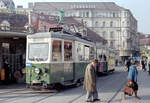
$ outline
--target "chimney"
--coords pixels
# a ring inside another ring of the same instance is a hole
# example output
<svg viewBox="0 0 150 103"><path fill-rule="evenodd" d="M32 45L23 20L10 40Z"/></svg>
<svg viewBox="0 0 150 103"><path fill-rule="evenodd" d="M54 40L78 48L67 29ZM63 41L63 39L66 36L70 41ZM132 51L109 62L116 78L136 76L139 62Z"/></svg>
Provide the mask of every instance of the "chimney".
<svg viewBox="0 0 150 103"><path fill-rule="evenodd" d="M23 8L23 5L17 5L17 8Z"/></svg>
<svg viewBox="0 0 150 103"><path fill-rule="evenodd" d="M29 2L28 4L28 8L32 9L34 7L34 3L33 2Z"/></svg>

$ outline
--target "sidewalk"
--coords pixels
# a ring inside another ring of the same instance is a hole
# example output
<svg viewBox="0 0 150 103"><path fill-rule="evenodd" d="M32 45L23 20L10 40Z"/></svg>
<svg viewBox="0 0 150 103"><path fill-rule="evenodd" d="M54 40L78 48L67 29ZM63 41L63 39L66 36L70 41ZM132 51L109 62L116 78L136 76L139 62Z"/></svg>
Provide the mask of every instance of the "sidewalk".
<svg viewBox="0 0 150 103"><path fill-rule="evenodd" d="M141 99L142 100L135 100L133 96L129 97L131 96L126 96L126 100L122 100L121 98L121 94L123 94L121 90L117 95L110 103L150 103L150 77L147 72L139 71L138 79L139 89L138 94Z"/></svg>

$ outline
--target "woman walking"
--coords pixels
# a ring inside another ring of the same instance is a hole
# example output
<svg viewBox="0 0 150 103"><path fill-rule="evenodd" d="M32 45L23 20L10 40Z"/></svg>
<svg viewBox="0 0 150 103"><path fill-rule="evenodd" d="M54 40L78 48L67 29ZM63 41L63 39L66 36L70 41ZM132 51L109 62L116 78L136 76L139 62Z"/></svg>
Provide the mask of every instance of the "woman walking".
<svg viewBox="0 0 150 103"><path fill-rule="evenodd" d="M137 94L138 90L137 78L138 74L137 65L138 67L138 61L135 61L131 67L130 68L128 75L128 81L130 86L133 90L135 95L135 99L140 99ZM124 92L123 99L125 99L126 92L125 94Z"/></svg>

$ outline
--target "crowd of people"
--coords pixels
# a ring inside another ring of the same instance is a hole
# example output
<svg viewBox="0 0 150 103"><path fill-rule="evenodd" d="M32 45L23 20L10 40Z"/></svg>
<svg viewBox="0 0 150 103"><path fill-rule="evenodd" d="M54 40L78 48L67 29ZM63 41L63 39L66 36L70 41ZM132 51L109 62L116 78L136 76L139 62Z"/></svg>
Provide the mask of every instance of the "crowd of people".
<svg viewBox="0 0 150 103"><path fill-rule="evenodd" d="M133 61L138 61L139 65L137 66L141 66L140 67L144 72L147 71L150 76L150 59L147 58L149 57L142 57L139 62L138 60L137 60L129 57L126 61L125 63L128 73L130 68L130 67L133 63Z"/></svg>
<svg viewBox="0 0 150 103"><path fill-rule="evenodd" d="M12 69L11 71L10 66L7 59L4 59L3 62L2 69L0 71L1 75L0 79L2 83L3 81L3 84L8 84L14 82L20 83L24 83L25 81L25 66L22 66L24 67L17 70L14 70L12 73Z"/></svg>

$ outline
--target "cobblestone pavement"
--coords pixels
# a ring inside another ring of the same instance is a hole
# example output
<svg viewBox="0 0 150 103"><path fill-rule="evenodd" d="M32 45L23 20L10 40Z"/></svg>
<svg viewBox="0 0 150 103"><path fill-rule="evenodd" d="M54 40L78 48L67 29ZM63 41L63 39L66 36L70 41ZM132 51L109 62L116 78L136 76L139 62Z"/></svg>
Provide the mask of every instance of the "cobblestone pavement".
<svg viewBox="0 0 150 103"><path fill-rule="evenodd" d="M25 85L18 86L18 84L15 88L15 85L10 86L3 87L5 86L0 86L0 103L86 103L85 100L86 91L85 90L84 91L82 86L74 88L70 88L60 92L53 93L49 93L35 92L29 89L25 88ZM125 101L123 101L121 100L121 96L122 92L121 91L125 84L126 83L127 73L128 72L124 71L124 67L117 67L115 72L110 74L106 76L102 76L98 78L98 82L97 85L99 97L101 100L101 102L93 102L96 103L150 103L150 76L148 76L147 72L145 72L139 71L139 95L142 99L140 101L136 101L133 97L127 97Z"/></svg>

